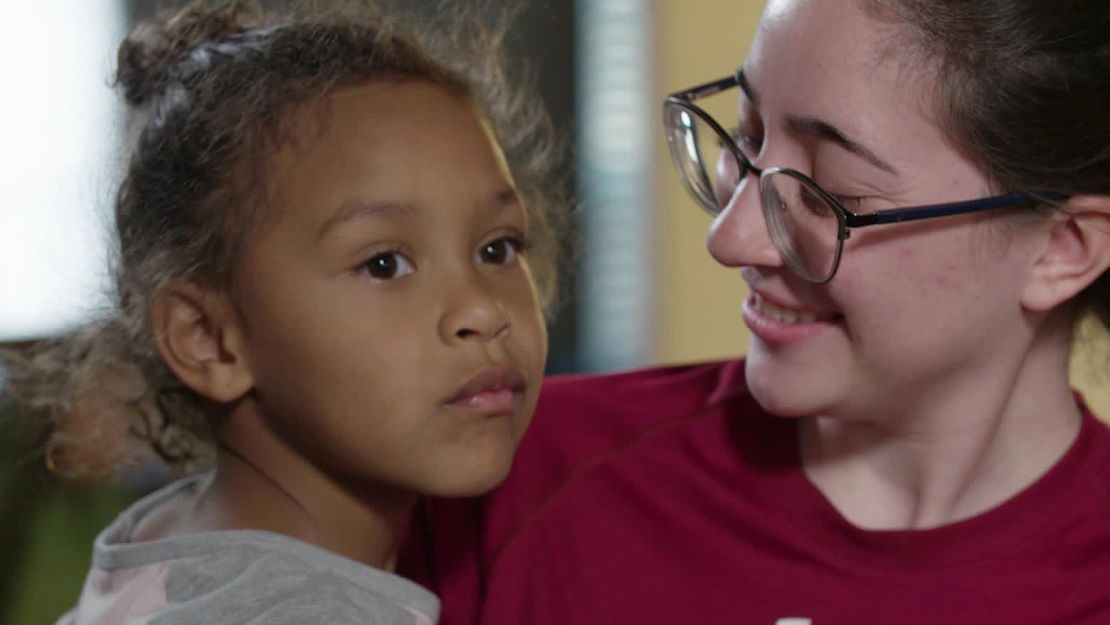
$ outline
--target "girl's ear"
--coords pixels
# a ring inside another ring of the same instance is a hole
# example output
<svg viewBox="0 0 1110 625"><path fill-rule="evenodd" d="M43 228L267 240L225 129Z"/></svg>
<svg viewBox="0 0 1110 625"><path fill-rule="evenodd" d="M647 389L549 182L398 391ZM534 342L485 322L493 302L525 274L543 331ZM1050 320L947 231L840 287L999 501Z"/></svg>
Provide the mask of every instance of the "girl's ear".
<svg viewBox="0 0 1110 625"><path fill-rule="evenodd" d="M1079 195L1072 197L1050 217L1044 246L1034 264L1032 274L1022 294L1022 303L1029 311L1046 312L1072 299L1102 275L1110 265L1110 196L1094 195Z"/></svg>
<svg viewBox="0 0 1110 625"><path fill-rule="evenodd" d="M154 299L151 314L152 327L161 356L173 373L187 386L208 399L221 403L230 403L242 397L252 388L254 383L248 360L240 324L233 308L225 295L212 292L190 283L176 282L163 287Z"/></svg>

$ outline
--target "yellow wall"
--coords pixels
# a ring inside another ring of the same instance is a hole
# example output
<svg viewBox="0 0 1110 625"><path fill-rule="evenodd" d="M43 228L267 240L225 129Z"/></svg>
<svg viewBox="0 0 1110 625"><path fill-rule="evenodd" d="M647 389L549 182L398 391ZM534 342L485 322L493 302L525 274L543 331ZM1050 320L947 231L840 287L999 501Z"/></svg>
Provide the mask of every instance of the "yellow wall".
<svg viewBox="0 0 1110 625"><path fill-rule="evenodd" d="M656 293L654 358L658 362L677 362L738 355L745 351L747 336L740 317L740 306L748 291L736 271L723 268L711 259L705 249L705 236L710 220L683 190L669 161L662 131L656 133L656 207L658 214L656 273L660 281ZM728 75L743 61L763 5L762 0L658 0L656 4L657 52L656 102L661 102L666 93Z"/></svg>
<svg viewBox="0 0 1110 625"><path fill-rule="evenodd" d="M1071 365L1072 384L1082 392L1094 412L1110 423L1110 356L1110 336L1096 323L1088 320L1081 324L1077 332L1077 347L1073 355Z"/></svg>
<svg viewBox="0 0 1110 625"><path fill-rule="evenodd" d="M737 272L717 265L705 251L705 236L710 220L683 191L668 158L662 131L655 136L657 234L656 274L659 280L656 291L653 360L659 364L734 356L745 352L747 335L740 317L740 305L748 293ZM656 0L657 103L669 92L722 77L740 65L746 53L763 5L762 0ZM1110 420L1110 347L1106 333L1088 328L1080 333L1079 347L1072 362L1072 381L1085 395L1095 412Z"/></svg>

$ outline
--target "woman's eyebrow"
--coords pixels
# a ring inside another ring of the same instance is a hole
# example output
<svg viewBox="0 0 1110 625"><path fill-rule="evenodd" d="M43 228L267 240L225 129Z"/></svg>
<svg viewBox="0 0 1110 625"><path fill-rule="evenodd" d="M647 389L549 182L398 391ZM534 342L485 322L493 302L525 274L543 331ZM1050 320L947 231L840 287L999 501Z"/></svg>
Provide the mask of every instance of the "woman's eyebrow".
<svg viewBox="0 0 1110 625"><path fill-rule="evenodd" d="M789 115L787 119L790 128L795 132L835 143L851 153L858 156L877 168L894 175L899 175L899 171L891 164L880 157L861 143L850 138L834 125L826 121L817 118ZM748 80L742 68L737 73L737 81L740 88L751 102L758 108L758 98L756 92Z"/></svg>
<svg viewBox="0 0 1110 625"><path fill-rule="evenodd" d="M872 151L860 143L850 138L832 124L823 120L815 118L790 115L786 118L789 126L795 132L835 143L851 153L856 155L876 167L893 175L899 175L898 171L893 165L882 159Z"/></svg>

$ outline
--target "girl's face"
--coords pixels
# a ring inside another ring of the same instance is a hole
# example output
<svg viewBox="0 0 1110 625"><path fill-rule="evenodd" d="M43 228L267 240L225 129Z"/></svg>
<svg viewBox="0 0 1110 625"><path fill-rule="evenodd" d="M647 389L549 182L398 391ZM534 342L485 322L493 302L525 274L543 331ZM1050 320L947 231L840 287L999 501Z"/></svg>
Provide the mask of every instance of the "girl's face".
<svg viewBox="0 0 1110 625"><path fill-rule="evenodd" d="M463 495L485 491L503 478L534 407L546 355L546 332L527 258L528 222L501 152L469 102L434 84L417 81L378 81L339 91L293 115L294 138L276 154L268 218L248 244L235 279L235 295L255 385L250 399L279 435L312 462L343 479L417 493Z"/></svg>
<svg viewBox="0 0 1110 625"><path fill-rule="evenodd" d="M769 239L762 215L756 176L749 175L711 229L707 246L720 263L738 268L753 292L742 313L752 335L746 366L749 388L765 407L778 415L898 415L962 387L972 388L999 366L1014 366L1016 347L1031 330L1018 298L1033 259L1032 238L1002 223L1006 216L990 213L852 230L837 275L824 286L805 282L788 270ZM738 139L757 167L787 166L807 173L856 212L978 198L991 194L987 179L942 133L933 107L931 69L897 45L905 35L864 12L857 0L770 0L744 69L748 84L739 100Z"/></svg>

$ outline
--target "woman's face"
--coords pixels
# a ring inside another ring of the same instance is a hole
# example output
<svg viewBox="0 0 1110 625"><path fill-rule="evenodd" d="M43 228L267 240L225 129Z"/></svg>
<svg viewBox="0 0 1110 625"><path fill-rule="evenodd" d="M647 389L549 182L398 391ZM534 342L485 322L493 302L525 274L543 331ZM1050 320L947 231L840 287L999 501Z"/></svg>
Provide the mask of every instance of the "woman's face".
<svg viewBox="0 0 1110 625"><path fill-rule="evenodd" d="M983 380L999 367L1015 366L1017 338L1031 330L1018 298L1032 261L1032 239L1005 225L1005 215L991 213L854 229L845 244L839 271L827 285L806 282L787 269L768 237L760 207L758 180L750 174L711 227L708 244L711 254L724 265L737 267L752 291L742 314L752 334L746 367L749 387L765 408L779 415L892 415ZM979 198L993 193L986 178L943 134L934 111L932 71L902 45L904 33L875 18L853 0L770 0L744 67L747 85L739 99L739 137L757 167L787 166L808 174L855 212Z"/></svg>

